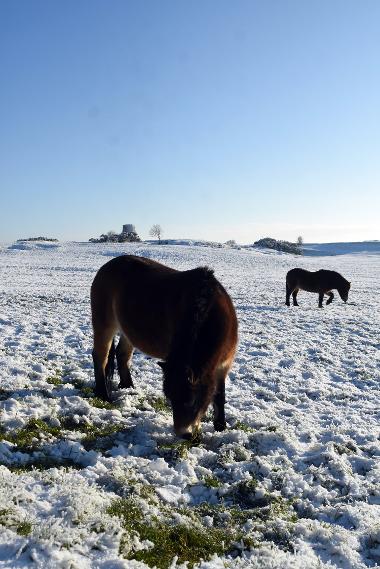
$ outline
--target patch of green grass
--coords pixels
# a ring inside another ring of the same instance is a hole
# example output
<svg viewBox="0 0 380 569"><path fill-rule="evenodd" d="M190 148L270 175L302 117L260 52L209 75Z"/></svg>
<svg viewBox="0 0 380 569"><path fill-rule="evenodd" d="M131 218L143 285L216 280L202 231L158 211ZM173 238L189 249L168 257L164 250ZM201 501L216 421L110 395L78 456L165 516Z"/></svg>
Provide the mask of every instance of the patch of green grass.
<svg viewBox="0 0 380 569"><path fill-rule="evenodd" d="M260 542L275 542L282 550L291 551L293 547L294 523L298 519L290 501L278 496L267 494L260 505L248 508L237 503L231 506L224 503L214 504L203 503L195 507L184 507L176 508L162 503L155 492L150 487L146 500L143 492L137 491L137 486L145 487L133 480L128 497L115 501L108 510L108 514L120 517L125 533L121 546L121 552L126 558L142 561L151 567L162 569L168 569L174 556L178 556L178 563L188 562L189 569L202 559L207 560L214 554L223 555L230 554L241 555L242 551L258 546ZM148 540L154 544L151 548L137 551L134 545L134 537L136 533L140 541ZM257 482L253 479L238 483L240 493L252 490ZM154 505L156 514L147 514L145 502ZM205 527L204 520L205 516L212 518L212 525ZM250 520L252 529L247 531L243 526Z"/></svg>
<svg viewBox="0 0 380 569"><path fill-rule="evenodd" d="M81 441L85 449L88 450L96 448L103 451L108 445L107 441L102 441L99 439L104 439L124 430L123 426L119 424L100 425L100 426L89 423L84 421L80 423L74 421L71 416L61 416L60 421L63 428L67 430L80 432L86 435Z"/></svg>
<svg viewBox="0 0 380 569"><path fill-rule="evenodd" d="M10 509L2 509L0 512L0 525L11 529L21 536L27 536L31 533L32 529L32 524L26 521L18 522L14 512Z"/></svg>
<svg viewBox="0 0 380 569"><path fill-rule="evenodd" d="M88 425L87 433L84 439L82 439L82 443L85 449L88 450L96 448L100 450L104 450L105 446L105 441L98 440L108 438L122 430L121 426L117 424L110 425L101 427L97 427L94 425Z"/></svg>
<svg viewBox="0 0 380 569"><path fill-rule="evenodd" d="M118 406L110 402L104 400L98 397L89 397L87 400L90 405L97 408L110 410L118 408L116 407Z"/></svg>
<svg viewBox="0 0 380 569"><path fill-rule="evenodd" d="M21 465L8 465L7 468L12 472L19 474L30 472L37 471L41 472L52 468L56 468L64 470L71 470L69 469L81 470L83 466L75 462L71 459L65 458L60 459L52 457L46 456L45 456L29 461Z"/></svg>
<svg viewBox="0 0 380 569"><path fill-rule="evenodd" d="M62 371L58 369L55 369L52 374L46 378L46 382L53 385L57 386L62 384L63 383L62 376Z"/></svg>
<svg viewBox="0 0 380 569"><path fill-rule="evenodd" d="M247 433L253 433L255 430L251 427L245 423L241 422L242 421L238 421L233 425L232 429L236 430L240 430Z"/></svg>
<svg viewBox="0 0 380 569"><path fill-rule="evenodd" d="M29 522L24 521L19 524L16 529L17 534L21 536L28 536L31 532L32 528L32 524Z"/></svg>
<svg viewBox="0 0 380 569"><path fill-rule="evenodd" d="M175 460L186 459L188 455L190 449L195 446L199 446L200 442L200 436L198 432L197 434L188 440L179 440L172 443L164 443L157 446L161 449L166 453L171 455L170 459Z"/></svg>
<svg viewBox="0 0 380 569"><path fill-rule="evenodd" d="M156 412L160 412L169 413L171 412L171 408L164 397L153 397L148 399L148 402L153 408Z"/></svg>
<svg viewBox="0 0 380 569"><path fill-rule="evenodd" d="M209 488L217 488L221 486L221 482L220 481L217 477L213 476L206 476L203 480L204 485Z"/></svg>
<svg viewBox="0 0 380 569"><path fill-rule="evenodd" d="M215 527L234 527L237 533L245 523L250 520L259 523L262 527L262 523L270 525L277 520L280 519L286 522L294 523L299 519L293 507L291 500L287 500L280 496L274 496L267 493L260 504L253 507L247 508L238 503L228 506L223 503L213 504L203 503L192 509L192 514L188 512L188 516L196 514L198 517L209 516L213 518Z"/></svg>
<svg viewBox="0 0 380 569"><path fill-rule="evenodd" d="M23 428L12 433L8 432L3 434L3 438L16 445L19 450L35 450L41 440L47 435L56 437L60 437L62 428L49 425L44 421L40 419L31 419Z"/></svg>
<svg viewBox="0 0 380 569"><path fill-rule="evenodd" d="M87 432L88 427L92 427L92 423L88 423L83 419L81 423L77 421L70 415L59 415L58 418L63 429L66 430L72 431Z"/></svg>
<svg viewBox="0 0 380 569"><path fill-rule="evenodd" d="M0 523L3 524L4 524L4 519L6 519L10 513L10 510L8 509L1 509L0 512Z"/></svg>
<svg viewBox="0 0 380 569"><path fill-rule="evenodd" d="M82 390L86 385L85 381L81 379L75 378L70 378L69 374L68 376L67 374L65 377L65 383L68 383L74 386L76 388L74 389Z"/></svg>
<svg viewBox="0 0 380 569"><path fill-rule="evenodd" d="M355 446L349 441L348 442L341 444L337 443L333 443L334 450L340 455L347 454L352 454L357 452L357 450Z"/></svg>
<svg viewBox="0 0 380 569"><path fill-rule="evenodd" d="M148 566L160 569L167 569L174 557L178 556L178 563L184 563L186 560L191 568L202 559L209 559L213 554L222 555L229 551L236 536L227 529L203 527L200 523L196 524L191 520L187 523L174 524L173 518L164 520L155 518L149 520L143 513L137 502L132 498L116 500L108 509L108 514L121 518L123 527L126 532L121 549L126 558L145 562ZM135 551L133 544L133 533L137 533L141 541L148 540L154 544L152 548Z"/></svg>
<svg viewBox="0 0 380 569"><path fill-rule="evenodd" d="M138 496L150 504L156 504L160 501L155 490L151 485L143 483L133 478L129 478L131 479L126 479L125 484L128 488L127 491L130 498Z"/></svg>
<svg viewBox="0 0 380 569"><path fill-rule="evenodd" d="M238 504L242 507L248 507L254 505L256 505L257 501L255 497L257 482L255 478L252 478L248 480L241 481L233 485L230 492L231 496L236 504Z"/></svg>
<svg viewBox="0 0 380 569"><path fill-rule="evenodd" d="M106 403L102 399L92 396L94 395L94 391L93 387L89 386L84 380L76 378L72 379L68 378L67 382L75 387L80 392L81 396L89 400L92 405L99 408L109 408L102 406L101 402ZM91 401L95 400L95 402Z"/></svg>
<svg viewBox="0 0 380 569"><path fill-rule="evenodd" d="M219 465L225 468L232 462L240 462L247 461L250 456L250 451L243 446L236 443L224 445L220 448L217 460Z"/></svg>
<svg viewBox="0 0 380 569"><path fill-rule="evenodd" d="M284 520L295 524L298 520L298 516L296 512L293 507L293 500L287 500L280 496L275 497L270 501L271 516L280 518Z"/></svg>

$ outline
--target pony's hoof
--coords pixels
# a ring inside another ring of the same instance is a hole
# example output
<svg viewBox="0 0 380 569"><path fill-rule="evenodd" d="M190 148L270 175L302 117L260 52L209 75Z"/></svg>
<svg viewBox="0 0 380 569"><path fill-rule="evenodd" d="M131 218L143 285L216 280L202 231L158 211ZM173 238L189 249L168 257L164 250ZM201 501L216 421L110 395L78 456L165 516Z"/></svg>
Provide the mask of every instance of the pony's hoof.
<svg viewBox="0 0 380 569"><path fill-rule="evenodd" d="M181 433L180 438L181 438L188 441L192 440L192 432L187 432L182 434Z"/></svg>
<svg viewBox="0 0 380 569"><path fill-rule="evenodd" d="M111 402L111 398L106 391L102 391L94 389L94 396L107 402Z"/></svg>
<svg viewBox="0 0 380 569"><path fill-rule="evenodd" d="M226 426L226 422L217 422L219 423L214 423L214 427L215 431L221 432L225 430L227 425Z"/></svg>
<svg viewBox="0 0 380 569"><path fill-rule="evenodd" d="M133 383L127 384L129 385L123 384L120 382L117 387L119 388L117 389L123 389L134 388L134 384Z"/></svg>

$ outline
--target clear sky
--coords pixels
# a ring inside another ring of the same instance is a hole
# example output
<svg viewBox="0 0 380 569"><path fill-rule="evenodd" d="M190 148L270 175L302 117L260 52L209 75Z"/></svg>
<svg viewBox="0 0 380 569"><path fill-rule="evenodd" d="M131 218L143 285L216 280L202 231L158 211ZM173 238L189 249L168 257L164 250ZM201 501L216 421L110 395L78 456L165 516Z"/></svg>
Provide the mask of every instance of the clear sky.
<svg viewBox="0 0 380 569"><path fill-rule="evenodd" d="M73 0L0 0L0 242L41 234L67 240L84 240L112 229L119 232L123 223L134 223L141 238L146 238L153 223L161 224L166 238L197 238L248 243L265 236L294 240L301 234L306 242L380 239L380 4L379 0Z"/></svg>

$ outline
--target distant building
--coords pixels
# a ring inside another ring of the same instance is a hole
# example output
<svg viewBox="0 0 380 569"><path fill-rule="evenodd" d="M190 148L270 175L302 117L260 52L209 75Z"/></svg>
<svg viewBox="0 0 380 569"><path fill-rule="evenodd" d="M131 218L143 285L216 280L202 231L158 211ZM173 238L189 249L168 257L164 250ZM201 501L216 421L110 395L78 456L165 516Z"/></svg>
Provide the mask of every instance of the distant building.
<svg viewBox="0 0 380 569"><path fill-rule="evenodd" d="M136 230L134 225L132 224L125 224L123 225L122 234L135 233L136 233Z"/></svg>
<svg viewBox="0 0 380 569"><path fill-rule="evenodd" d="M103 234L98 238L90 238L89 241L94 243L113 242L117 242L121 243L128 242L140 242L141 240L137 233L134 224L124 224L121 233L117 234L110 230L107 234Z"/></svg>

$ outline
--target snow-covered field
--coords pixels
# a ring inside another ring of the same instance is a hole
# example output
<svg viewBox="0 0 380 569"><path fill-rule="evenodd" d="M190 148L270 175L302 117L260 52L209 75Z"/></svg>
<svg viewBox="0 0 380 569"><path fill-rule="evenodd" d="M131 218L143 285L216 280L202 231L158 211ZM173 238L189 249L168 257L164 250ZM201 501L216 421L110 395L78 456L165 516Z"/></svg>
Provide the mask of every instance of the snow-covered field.
<svg viewBox="0 0 380 569"><path fill-rule="evenodd" d="M0 567L19 568L111 569L153 567L181 566L186 559L204 569L239 568L362 568L380 565L380 418L379 303L380 255L355 254L336 257L296 257L268 252L173 245L29 244L0 247ZM93 387L89 290L97 268L121 252L148 256L181 270L204 264L212 267L233 298L238 313L240 342L237 356L227 384L227 431L215 434L210 416L205 416L202 441L194 446L174 438L171 414L162 395L160 367L141 353L134 354L132 374L137 388L115 393L115 403L106 406L91 396ZM294 267L335 269L353 282L348 305L337 297L331 306L318 310L316 294L299 293L300 308L285 307L285 272Z"/></svg>

